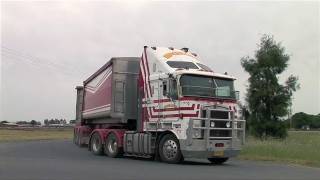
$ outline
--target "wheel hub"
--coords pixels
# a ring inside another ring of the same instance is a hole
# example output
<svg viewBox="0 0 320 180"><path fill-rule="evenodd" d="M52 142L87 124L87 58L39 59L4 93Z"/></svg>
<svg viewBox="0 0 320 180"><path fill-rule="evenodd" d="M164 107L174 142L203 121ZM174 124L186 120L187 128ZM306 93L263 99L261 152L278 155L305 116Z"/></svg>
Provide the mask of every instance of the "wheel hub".
<svg viewBox="0 0 320 180"><path fill-rule="evenodd" d="M167 159L174 159L176 156L178 152L178 147L176 142L172 140L167 140L164 144L163 153Z"/></svg>
<svg viewBox="0 0 320 180"><path fill-rule="evenodd" d="M116 151L117 145L117 141L114 139L113 138L110 142L109 140L108 147L109 152L114 153Z"/></svg>
<svg viewBox="0 0 320 180"><path fill-rule="evenodd" d="M98 150L98 141L96 138L93 142L92 148L94 152L97 152Z"/></svg>

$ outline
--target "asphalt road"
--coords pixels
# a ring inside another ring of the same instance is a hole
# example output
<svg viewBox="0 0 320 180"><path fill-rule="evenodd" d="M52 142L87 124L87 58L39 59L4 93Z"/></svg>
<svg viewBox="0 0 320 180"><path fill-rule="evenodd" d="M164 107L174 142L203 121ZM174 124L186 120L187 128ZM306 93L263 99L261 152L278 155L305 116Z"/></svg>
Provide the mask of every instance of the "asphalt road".
<svg viewBox="0 0 320 180"><path fill-rule="evenodd" d="M320 179L320 169L305 167L262 162L231 160L223 165L212 165L205 161L201 162L186 162L182 164L167 164L155 161L133 158L121 158L115 159L104 156L95 156L85 148L78 148L69 141L35 141L31 142L0 143L0 180L22 180L26 179L31 180L61 180L66 179L79 180L83 179L87 180L106 179L114 180L115 179L134 179L138 180L147 179L147 180L154 179L179 179L183 180L192 179L199 179L203 180L208 179L212 180L221 179L241 179L245 180L256 179L265 179L270 180L274 179L303 180Z"/></svg>

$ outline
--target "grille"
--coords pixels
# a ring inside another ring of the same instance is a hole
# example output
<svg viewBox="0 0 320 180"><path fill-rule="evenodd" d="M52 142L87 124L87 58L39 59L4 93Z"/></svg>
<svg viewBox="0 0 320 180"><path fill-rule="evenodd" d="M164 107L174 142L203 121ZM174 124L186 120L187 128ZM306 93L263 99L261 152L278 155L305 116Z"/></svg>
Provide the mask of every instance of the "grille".
<svg viewBox="0 0 320 180"><path fill-rule="evenodd" d="M210 130L210 137L232 137L232 132L229 130Z"/></svg>
<svg viewBox="0 0 320 180"><path fill-rule="evenodd" d="M214 122L214 127L217 128L227 128L226 123L228 123L228 121L212 121L210 122ZM232 128L232 124L233 123L229 122L230 124L230 128Z"/></svg>
<svg viewBox="0 0 320 180"><path fill-rule="evenodd" d="M210 113L211 118L216 119L229 119L229 112L227 111L218 111L212 110Z"/></svg>

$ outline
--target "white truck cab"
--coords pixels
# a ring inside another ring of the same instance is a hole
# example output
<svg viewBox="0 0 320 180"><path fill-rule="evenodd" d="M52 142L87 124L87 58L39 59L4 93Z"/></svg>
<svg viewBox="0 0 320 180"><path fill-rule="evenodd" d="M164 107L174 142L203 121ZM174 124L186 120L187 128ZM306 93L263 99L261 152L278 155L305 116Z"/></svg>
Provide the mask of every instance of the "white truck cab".
<svg viewBox="0 0 320 180"><path fill-rule="evenodd" d="M179 141L181 151L184 158L206 158L213 160L223 161L238 154L241 146L244 142L245 130L245 120L241 119L241 116L237 101L238 92L234 88L234 83L235 77L218 73L199 61L196 54L189 52L187 48L178 49L162 47L145 47L140 64L140 81L139 86L142 90L143 132L157 131L169 131L173 133Z"/></svg>

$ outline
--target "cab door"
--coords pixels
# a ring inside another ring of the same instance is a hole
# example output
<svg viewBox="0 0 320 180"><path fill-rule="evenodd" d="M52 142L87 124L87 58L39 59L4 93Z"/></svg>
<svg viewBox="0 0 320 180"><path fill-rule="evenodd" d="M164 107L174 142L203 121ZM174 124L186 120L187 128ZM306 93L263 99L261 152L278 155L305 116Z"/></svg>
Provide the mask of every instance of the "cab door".
<svg viewBox="0 0 320 180"><path fill-rule="evenodd" d="M179 104L177 90L177 85L176 80L172 79L164 79L160 84L159 93L159 97L158 104L159 108L158 112L159 120L160 121L164 120L177 119L175 116L180 113L179 110L175 110L175 109L179 109Z"/></svg>
<svg viewBox="0 0 320 180"><path fill-rule="evenodd" d="M157 108L158 116L158 122L162 121L163 120L164 112L163 113L164 108L164 104L167 98L168 88L168 83L166 79L165 79L161 81L158 81L159 88L158 95L158 110Z"/></svg>

